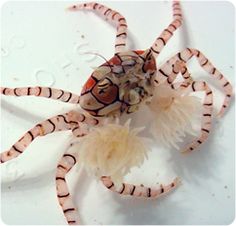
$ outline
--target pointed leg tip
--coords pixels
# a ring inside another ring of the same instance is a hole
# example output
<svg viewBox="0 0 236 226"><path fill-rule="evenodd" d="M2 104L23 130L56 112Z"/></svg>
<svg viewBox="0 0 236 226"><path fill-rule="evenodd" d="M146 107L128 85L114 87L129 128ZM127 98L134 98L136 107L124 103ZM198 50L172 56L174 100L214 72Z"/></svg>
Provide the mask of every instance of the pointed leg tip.
<svg viewBox="0 0 236 226"><path fill-rule="evenodd" d="M189 149L185 149L181 151L181 154L185 155L190 153L192 151Z"/></svg>
<svg viewBox="0 0 236 226"><path fill-rule="evenodd" d="M74 11L78 10L78 7L76 5L72 5L72 6L66 8L65 10L68 11Z"/></svg>
<svg viewBox="0 0 236 226"><path fill-rule="evenodd" d="M224 111L222 110L215 116L219 119L222 118L224 114Z"/></svg>

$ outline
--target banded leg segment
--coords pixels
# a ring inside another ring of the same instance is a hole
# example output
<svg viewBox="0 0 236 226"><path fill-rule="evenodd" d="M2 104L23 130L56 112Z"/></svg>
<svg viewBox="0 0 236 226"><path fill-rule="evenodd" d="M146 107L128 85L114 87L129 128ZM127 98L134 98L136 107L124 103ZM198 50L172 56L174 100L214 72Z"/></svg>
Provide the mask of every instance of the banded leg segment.
<svg viewBox="0 0 236 226"><path fill-rule="evenodd" d="M178 186L180 182L178 178L174 179L173 182L167 185L162 185L158 188L145 187L141 185L134 185L130 184L122 183L122 186L120 188L116 188L114 183L111 181L110 177L104 176L101 179L101 180L106 187L110 190L117 193L124 195L128 195L136 197L153 198L157 198L171 191Z"/></svg>
<svg viewBox="0 0 236 226"><path fill-rule="evenodd" d="M77 5L73 5L73 6L69 8L69 10L74 11L84 9L88 10L92 10L96 12L96 13L104 18L110 22L114 22L117 26L117 31L115 43L115 53L117 53L125 51L126 42L127 34L127 26L126 19L118 12L99 3L93 2L89 2L91 3L86 3Z"/></svg>
<svg viewBox="0 0 236 226"><path fill-rule="evenodd" d="M187 81L183 81L185 82L172 83L171 86L172 89L180 90L180 91L185 93L186 94L199 91L204 91L205 93L205 97L203 103L203 107L201 125L201 129L200 136L197 138L193 140L193 142L183 149L182 153L185 153L190 152L197 148L203 143L206 141L209 135L211 128L212 121L213 103L213 97L212 92L208 85L207 86L206 82L200 81L193 81L191 82Z"/></svg>
<svg viewBox="0 0 236 226"><path fill-rule="evenodd" d="M62 157L57 166L56 175L56 183L57 197L60 205L62 209L68 224L71 225L77 225L80 223L79 220L79 216L76 208L72 200L66 181L66 175L71 169L78 161L77 156L77 154L71 153L68 150Z"/></svg>
<svg viewBox="0 0 236 226"><path fill-rule="evenodd" d="M202 143L206 141L209 135L211 128L212 121L213 103L213 95L211 90L209 86L203 81L194 81L190 84L184 84L180 85L184 88L185 88L185 92L188 93L200 91L204 91L205 93L205 97L203 103L203 107L201 125L201 129L200 136L193 140L188 146L183 149L182 153L185 153L190 152L199 147Z"/></svg>
<svg viewBox="0 0 236 226"><path fill-rule="evenodd" d="M199 50L187 48L174 56L163 65L158 72L156 77L154 81L159 84L162 79L167 79L167 77L170 83L171 83L176 76L178 71L177 70L174 74L173 69L177 66L175 65L180 63L180 62L184 65L194 56L196 57L201 67L207 72L214 78L218 80L225 94L225 98L221 109L217 115L222 116L225 110L229 105L232 94L232 87L228 80L224 77L222 73L217 69L214 66ZM182 71L186 70L182 66ZM190 80L191 82L191 77Z"/></svg>
<svg viewBox="0 0 236 226"><path fill-rule="evenodd" d="M31 96L42 97L57 100L68 103L74 104L78 104L80 99L80 96L70 92L59 89L52 88L48 87L25 87L13 88L1 87L1 94L9 96L18 96L16 97L23 96Z"/></svg>
<svg viewBox="0 0 236 226"><path fill-rule="evenodd" d="M58 115L49 119L46 120L38 124L30 130L25 133L10 149L0 154L0 159L2 164L3 163L17 157L25 151L27 147L31 144L36 137L40 136L44 136L51 133L58 131L69 130L71 129L73 125L77 125L79 123L74 121L70 121L70 118L68 113L67 113L63 115Z"/></svg>
<svg viewBox="0 0 236 226"><path fill-rule="evenodd" d="M155 41L151 48L150 48L154 57L158 57L158 56L171 37L172 37L174 32L182 25L182 14L180 5L179 1L173 1L172 5L173 11L173 21L169 24L167 28L163 30L163 31L160 35Z"/></svg>
<svg viewBox="0 0 236 226"><path fill-rule="evenodd" d="M70 130L72 130L77 127L81 123L83 123L91 126L95 126L100 122L96 119L91 117L86 117L85 115L75 111L70 111L70 112L53 117L42 122L38 124L30 130L15 143L9 150L4 152L0 154L0 159L2 164L3 163L17 157L25 151L25 150L35 138L39 136L43 136L57 131Z"/></svg>
<svg viewBox="0 0 236 226"><path fill-rule="evenodd" d="M157 87L160 84L164 83L168 85L173 89L177 89L182 83L184 84L192 82L193 80L190 73L189 72L185 62L181 61L171 62L172 61L167 61L157 72L154 81ZM174 83L174 82L176 78L179 73L181 73L183 80L184 78L184 83L182 82Z"/></svg>

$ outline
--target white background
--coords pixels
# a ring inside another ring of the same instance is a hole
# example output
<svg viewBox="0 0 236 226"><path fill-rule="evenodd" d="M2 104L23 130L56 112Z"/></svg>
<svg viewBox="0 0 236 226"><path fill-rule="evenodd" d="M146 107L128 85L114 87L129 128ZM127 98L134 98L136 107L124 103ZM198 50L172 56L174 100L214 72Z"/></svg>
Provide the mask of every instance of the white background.
<svg viewBox="0 0 236 226"><path fill-rule="evenodd" d="M220 120L215 119L212 133L209 140L197 151L185 156L181 155L178 150L167 150L155 144L149 158L141 169L133 170L132 175L127 176L127 182L140 183L147 185L156 185L156 183L167 183L177 175L182 179L182 185L174 192L157 200L150 200L127 198L111 193L92 177L78 167L70 173L68 178L71 191L78 207L82 222L86 224L218 224L230 224L234 218L234 141L235 131L234 102L226 115ZM15 87L26 86L49 85L53 82L52 87L59 88L79 93L83 84L92 72L93 68L104 62L98 58L91 60L91 56L79 54L80 51L97 51L108 59L112 57L114 48L115 29L110 25L90 12L68 12L64 9L76 2L42 2L7 2L1 7L2 35L2 61L1 76L2 86ZM1 166L2 176L2 204L1 208L2 220L8 224L39 224L43 225L58 224L65 224L65 220L56 198L54 177L56 165L70 140L70 133L64 132L37 139L22 156ZM234 18L234 6L229 2L212 2L183 2L184 26L176 32L174 37L167 45L157 62L159 65L183 48L188 47L193 47L201 50L226 77L233 85L235 73L234 54L235 29ZM11 97L2 97L1 136L1 150L7 150L25 132L38 122L73 108L73 106L50 100L32 97L15 98ZM171 3L166 1L162 2L111 1L103 3L122 13L126 17L129 27L129 48L134 49L144 49L150 47L158 35L171 21ZM194 78L203 79L217 87L215 82L193 61L190 68ZM136 124L141 125L147 125L148 119L142 112L134 115ZM39 79L35 79L35 73L40 71ZM216 101L223 101L219 96ZM218 94L220 89L214 89Z"/></svg>

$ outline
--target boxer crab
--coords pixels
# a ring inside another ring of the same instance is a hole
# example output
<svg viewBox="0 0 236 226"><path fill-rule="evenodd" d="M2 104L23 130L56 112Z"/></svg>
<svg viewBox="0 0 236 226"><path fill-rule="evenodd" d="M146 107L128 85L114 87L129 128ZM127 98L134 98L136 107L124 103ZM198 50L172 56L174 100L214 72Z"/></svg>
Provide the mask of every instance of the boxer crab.
<svg viewBox="0 0 236 226"><path fill-rule="evenodd" d="M196 57L201 67L218 81L222 87L225 94L224 102L218 115L223 115L224 111L228 106L232 95L232 87L226 79L198 49L187 48L175 55L166 62L161 67L157 68L156 59L162 50L174 33L182 24L182 15L180 5L178 1L174 1L172 5L173 7L173 20L155 41L151 47L146 50L126 51L127 26L126 19L119 13L99 3L86 3L70 7L69 10L74 11L85 9L93 11L102 16L107 20L117 25L117 31L115 45L115 52L114 56L96 69L94 71L84 86L80 96L76 94L62 90L48 87L1 88L2 95L21 96L31 96L44 97L73 104L79 104L83 110L77 111L71 111L48 119L38 124L30 130L25 133L10 149L1 154L1 164L15 158L22 154L34 139L39 136L43 136L58 131L67 130L71 130L76 137L81 137L87 135L90 127L101 127L106 125L106 118L119 117L124 114L129 114L138 110L141 104L152 104L151 108L156 106L152 103L155 96L155 90L163 85L176 92L180 92L189 93L201 91L205 92L203 107L201 127L201 133L191 144L184 149L184 152L190 152L197 148L208 138L211 127L212 114L213 108L213 100L212 91L205 81L194 81L188 72L187 63L192 57ZM57 166L56 176L57 196L60 204L62 208L68 224L78 224L79 220L66 183L65 176L78 161L78 155L68 150L62 157ZM107 188L120 194L151 198L158 197L166 193L175 188L178 183L176 179L168 185L163 185L158 188L153 188L122 183L121 187L117 188L112 180L111 175L106 176L101 176L101 180ZM183 82L178 83L174 82L178 74L182 74Z"/></svg>

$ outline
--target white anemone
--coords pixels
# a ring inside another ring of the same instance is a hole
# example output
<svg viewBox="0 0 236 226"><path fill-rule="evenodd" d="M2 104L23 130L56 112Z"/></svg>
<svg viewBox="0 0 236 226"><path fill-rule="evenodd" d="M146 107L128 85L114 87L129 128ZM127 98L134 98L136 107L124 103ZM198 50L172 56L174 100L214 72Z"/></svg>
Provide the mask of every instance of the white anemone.
<svg viewBox="0 0 236 226"><path fill-rule="evenodd" d="M149 106L154 116L153 121L151 125L151 132L154 138L165 146L179 148L177 144L178 142L182 142L184 137L188 134L196 135L196 122L200 123L199 120L201 113L202 106L199 98L195 96L191 96L179 90L172 90L169 86L165 85L160 85L155 91L152 99Z"/></svg>
<svg viewBox="0 0 236 226"><path fill-rule="evenodd" d="M105 176L110 176L113 181L117 183L120 183L124 176L129 172L132 167L136 166L140 166L147 157L148 145L147 147L148 139L137 135L143 129L141 128L130 129L130 119L124 125L114 124L108 124L101 127L95 128L86 136L82 139L80 151L80 161L84 164L87 169L98 177Z"/></svg>

